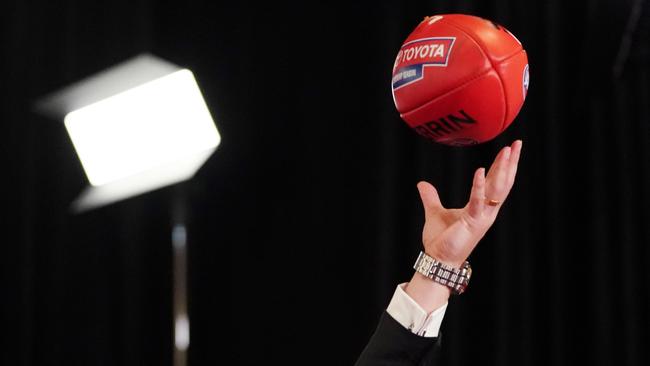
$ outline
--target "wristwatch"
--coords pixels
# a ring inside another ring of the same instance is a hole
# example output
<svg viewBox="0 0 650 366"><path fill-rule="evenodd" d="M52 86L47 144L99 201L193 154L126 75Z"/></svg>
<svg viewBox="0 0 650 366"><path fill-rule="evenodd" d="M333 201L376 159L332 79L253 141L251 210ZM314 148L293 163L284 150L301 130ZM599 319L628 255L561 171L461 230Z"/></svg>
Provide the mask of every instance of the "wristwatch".
<svg viewBox="0 0 650 366"><path fill-rule="evenodd" d="M428 255L423 251L421 251L414 265L414 269L418 272L438 283L449 287L454 294L459 295L463 293L468 285L472 272L469 262L465 261L463 265L460 269L452 267L441 262Z"/></svg>

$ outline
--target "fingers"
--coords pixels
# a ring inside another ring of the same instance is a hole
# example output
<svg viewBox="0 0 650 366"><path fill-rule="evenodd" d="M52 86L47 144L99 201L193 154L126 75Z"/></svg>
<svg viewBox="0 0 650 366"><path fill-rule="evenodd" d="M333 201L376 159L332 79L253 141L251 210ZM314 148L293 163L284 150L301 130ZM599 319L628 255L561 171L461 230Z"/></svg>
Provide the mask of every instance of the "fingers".
<svg viewBox="0 0 650 366"><path fill-rule="evenodd" d="M443 207L438 194L434 186L427 182L422 181L417 184L417 186L425 211L426 216L427 215L436 211Z"/></svg>
<svg viewBox="0 0 650 366"><path fill-rule="evenodd" d="M476 218L480 216L483 211L485 203L485 184L486 180L485 175L485 168L480 168L476 170L474 175L472 189L471 188L470 199L468 205L469 210L468 211L471 217Z"/></svg>
<svg viewBox="0 0 650 366"><path fill-rule="evenodd" d="M488 180L492 179L493 180L498 176L504 174L507 170L508 163L511 152L511 146L506 146L500 150L488 171L487 178Z"/></svg>
<svg viewBox="0 0 650 366"><path fill-rule="evenodd" d="M519 160L523 143L521 140L516 140L512 145L512 149L509 161L508 174L507 183L508 187L512 187L516 176L518 165Z"/></svg>
<svg viewBox="0 0 650 366"><path fill-rule="evenodd" d="M486 198L502 202L506 199L514 182L522 145L522 141L518 140L511 145L504 147L498 154L489 170L486 180Z"/></svg>

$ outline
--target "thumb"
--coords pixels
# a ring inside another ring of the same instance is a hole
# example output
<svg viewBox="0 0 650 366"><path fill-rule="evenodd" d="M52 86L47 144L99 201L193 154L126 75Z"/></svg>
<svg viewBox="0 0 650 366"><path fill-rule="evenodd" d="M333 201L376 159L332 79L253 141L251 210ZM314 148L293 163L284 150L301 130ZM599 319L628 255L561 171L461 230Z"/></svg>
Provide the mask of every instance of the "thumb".
<svg viewBox="0 0 650 366"><path fill-rule="evenodd" d="M436 211L445 207L443 207L436 189L434 186L427 182L422 181L417 184L417 187L424 207L425 213L427 215Z"/></svg>

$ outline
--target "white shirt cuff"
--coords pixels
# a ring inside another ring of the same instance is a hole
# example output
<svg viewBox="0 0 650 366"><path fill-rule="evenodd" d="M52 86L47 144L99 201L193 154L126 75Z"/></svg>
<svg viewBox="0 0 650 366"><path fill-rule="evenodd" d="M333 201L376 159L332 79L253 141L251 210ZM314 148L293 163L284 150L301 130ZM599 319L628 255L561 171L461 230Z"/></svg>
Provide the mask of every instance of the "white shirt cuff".
<svg viewBox="0 0 650 366"><path fill-rule="evenodd" d="M392 317L404 327L408 329L415 334L426 337L437 337L441 326L448 303L435 310L429 314L410 297L406 293L403 288L405 287L406 283L398 285L391 301L387 309L388 314Z"/></svg>

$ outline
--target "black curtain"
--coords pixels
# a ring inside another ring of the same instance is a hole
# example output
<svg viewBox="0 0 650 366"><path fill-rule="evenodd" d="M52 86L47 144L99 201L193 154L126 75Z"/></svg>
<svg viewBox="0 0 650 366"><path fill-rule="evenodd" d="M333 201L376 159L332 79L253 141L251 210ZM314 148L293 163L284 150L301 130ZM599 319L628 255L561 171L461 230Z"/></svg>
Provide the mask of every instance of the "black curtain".
<svg viewBox="0 0 650 366"><path fill-rule="evenodd" d="M476 274L467 293L451 300L442 329L444 365L492 364L497 365L648 365L650 226L647 222L650 203L650 87L648 51L649 5L647 1L395 1L278 3L150 0L72 1L5 0L0 13L2 36L0 63L3 184L2 324L4 333L0 361L4 365L170 365L172 360L171 207L179 189L187 195L190 275L191 365L352 364L368 339L397 284L409 280L419 247L423 216L415 185L422 178L437 186L446 206L464 205L474 168L487 165L501 146L521 137L525 144L516 185L497 222L470 258ZM38 97L142 52L150 52L194 71L223 138L222 145L191 181L79 215L69 213L69 204L87 183L62 123L35 115L31 106ZM390 96L390 70L400 44L425 15L455 12L474 14L502 23L520 39L529 53L532 80L524 108L512 126L494 141L470 148L451 148L424 141L400 120Z"/></svg>

